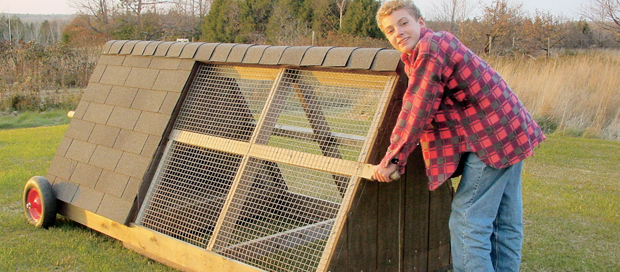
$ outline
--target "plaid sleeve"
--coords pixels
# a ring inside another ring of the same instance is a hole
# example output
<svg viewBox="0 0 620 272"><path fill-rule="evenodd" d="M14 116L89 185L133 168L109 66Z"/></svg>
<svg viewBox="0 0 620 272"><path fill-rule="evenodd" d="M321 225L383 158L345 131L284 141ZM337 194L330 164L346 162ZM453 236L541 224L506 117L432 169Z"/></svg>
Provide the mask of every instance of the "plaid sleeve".
<svg viewBox="0 0 620 272"><path fill-rule="evenodd" d="M403 97L403 104L396 124L391 135L389 148L381 163L382 167L387 167L391 159L398 154L399 164L399 173L403 173L409 154L414 150L422 132L427 129L440 105L443 94L443 87L441 83L441 79L443 63L435 57L431 55L421 55L417 57L410 70L409 79L409 86Z"/></svg>

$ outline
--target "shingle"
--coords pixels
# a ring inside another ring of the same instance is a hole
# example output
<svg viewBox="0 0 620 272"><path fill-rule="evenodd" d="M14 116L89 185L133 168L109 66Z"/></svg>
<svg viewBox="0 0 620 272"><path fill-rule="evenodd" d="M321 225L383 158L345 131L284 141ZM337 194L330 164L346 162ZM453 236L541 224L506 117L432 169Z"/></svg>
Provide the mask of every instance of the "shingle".
<svg viewBox="0 0 620 272"><path fill-rule="evenodd" d="M182 92L183 89L189 77L190 77L191 71L183 70L161 70L156 80L151 89L156 90L172 92Z"/></svg>
<svg viewBox="0 0 620 272"><path fill-rule="evenodd" d="M115 221L119 223L124 223L127 218L132 207L133 203L111 195L105 194L96 212L98 214L111 220Z"/></svg>
<svg viewBox="0 0 620 272"><path fill-rule="evenodd" d="M113 65L120 66L123 62L125 58L125 56L119 55L101 55L101 56L97 62L97 64L109 65Z"/></svg>
<svg viewBox="0 0 620 272"><path fill-rule="evenodd" d="M310 47L305 53L303 58L301 62L301 66L321 66L323 63L327 54L333 47Z"/></svg>
<svg viewBox="0 0 620 272"><path fill-rule="evenodd" d="M60 179L57 178L52 187L55 194L56 199L67 203L70 203L74 196L79 186L73 183Z"/></svg>
<svg viewBox="0 0 620 272"><path fill-rule="evenodd" d="M305 53L310 47L311 46L297 46L293 47L290 47L285 50L279 62L279 64L284 65L290 65L299 66L303 57Z"/></svg>
<svg viewBox="0 0 620 272"><path fill-rule="evenodd" d="M162 138L161 136L149 135L149 136L142 150L141 155L146 156L150 158L152 158L160 143Z"/></svg>
<svg viewBox="0 0 620 272"><path fill-rule="evenodd" d="M95 189L104 193L113 195L117 197L121 197L129 181L129 176L128 176L110 171L106 170L103 170L95 187Z"/></svg>
<svg viewBox="0 0 620 272"><path fill-rule="evenodd" d="M116 167L115 172L130 176L136 178L141 179L144 175L150 164L151 158L126 152L124 152Z"/></svg>
<svg viewBox="0 0 620 272"><path fill-rule="evenodd" d="M111 114L109 119L107 125L129 130L133 130L138 119L142 111L123 107L115 107Z"/></svg>
<svg viewBox="0 0 620 272"><path fill-rule="evenodd" d="M88 142L108 147L112 147L119 133L120 129L115 127L109 126L102 124L96 124L92 131L88 140Z"/></svg>
<svg viewBox="0 0 620 272"><path fill-rule="evenodd" d="M401 61L401 53L396 50L388 49L386 50L382 50L377 53L374 63L371 70L376 71L396 71L398 66Z"/></svg>
<svg viewBox="0 0 620 272"><path fill-rule="evenodd" d="M285 49L289 47L287 46L273 46L266 48L259 62L259 64L268 65L277 65L279 62Z"/></svg>
<svg viewBox="0 0 620 272"><path fill-rule="evenodd" d="M161 136L163 133L169 121L170 115L148 112L142 112L135 126L134 131L140 132L152 135Z"/></svg>
<svg viewBox="0 0 620 272"><path fill-rule="evenodd" d="M130 178L130 179L123 193L122 198L127 201L133 202L135 198L142 183L141 179L134 178Z"/></svg>
<svg viewBox="0 0 620 272"><path fill-rule="evenodd" d="M124 61L122 65L122 66L133 67L137 67L146 68L150 65L151 61L153 58L151 57L137 56L127 56Z"/></svg>
<svg viewBox="0 0 620 272"><path fill-rule="evenodd" d="M152 56L155 54L157 47L164 41L153 41L155 42L150 42L146 47L142 55L147 56Z"/></svg>
<svg viewBox="0 0 620 272"><path fill-rule="evenodd" d="M71 203L72 204L78 207L95 213L103 197L103 193L87 187L83 186L79 186L76 191Z"/></svg>
<svg viewBox="0 0 620 272"><path fill-rule="evenodd" d="M217 43L202 43L198 49L197 49L193 58L198 61L202 61L207 62L210 60L211 56L217 45L220 45Z"/></svg>
<svg viewBox="0 0 620 272"><path fill-rule="evenodd" d="M57 147L56 155L63 156L65 155L70 145L73 140L73 138L66 135L66 132L65 135L58 148Z"/></svg>
<svg viewBox="0 0 620 272"><path fill-rule="evenodd" d="M172 114L178 102L180 95L180 93L176 92L167 92L167 94L158 112L166 114Z"/></svg>
<svg viewBox="0 0 620 272"><path fill-rule="evenodd" d="M139 56L143 55L144 52L146 48L151 42L152 41L139 41L134 47L131 54L134 55L139 55Z"/></svg>
<svg viewBox="0 0 620 272"><path fill-rule="evenodd" d="M358 48L354 47L336 47L329 50L327 54L323 63L323 66L328 67L342 67L346 66L351 56L351 53Z"/></svg>
<svg viewBox="0 0 620 272"><path fill-rule="evenodd" d="M95 123L73 118L75 119L72 119L70 124L65 133L65 137L69 137L83 141L87 141L95 125Z"/></svg>
<svg viewBox="0 0 620 272"><path fill-rule="evenodd" d="M224 43L222 43L217 45L214 51L209 60L212 62L226 62L230 53L232 49L236 44Z"/></svg>
<svg viewBox="0 0 620 272"><path fill-rule="evenodd" d="M158 45L156 50L154 54L154 56L162 56L160 57L166 56L167 53L170 47L174 42L163 42Z"/></svg>
<svg viewBox="0 0 620 272"><path fill-rule="evenodd" d="M90 83L84 91L84 92L81 99L88 101L90 101L100 103L104 103L112 87L112 85L103 84L99 83Z"/></svg>
<svg viewBox="0 0 620 272"><path fill-rule="evenodd" d="M106 104L125 107L130 107L137 93L138 88L134 88L122 86L114 86L111 90L106 100Z"/></svg>
<svg viewBox="0 0 620 272"><path fill-rule="evenodd" d="M66 158L74 160L85 163L88 163L96 147L96 144L89 143L75 139L74 139L67 152L65 156ZM62 176L58 173L54 173L58 176Z"/></svg>
<svg viewBox="0 0 620 272"><path fill-rule="evenodd" d="M177 58L153 58L150 65L149 64L149 68L156 69L166 69L173 70L178 69L179 65L181 62L181 60Z"/></svg>
<svg viewBox="0 0 620 272"><path fill-rule="evenodd" d="M359 48L352 52L350 60L348 67L350 69L360 69L367 70L371 68L373 62L378 51L383 50L379 48Z"/></svg>
<svg viewBox="0 0 620 272"><path fill-rule="evenodd" d="M175 43L171 45L166 55L166 57L171 57L176 58L180 57L181 53L182 52L184 47L190 43L184 42L175 42Z"/></svg>
<svg viewBox="0 0 620 272"><path fill-rule="evenodd" d="M123 129L120 132L114 145L114 149L125 151L137 154L141 154L142 151L149 135L142 133L132 131Z"/></svg>
<svg viewBox="0 0 620 272"><path fill-rule="evenodd" d="M246 44L236 44L232 49L229 54L227 59L226 62L233 63L241 63L249 47L253 46L254 45Z"/></svg>
<svg viewBox="0 0 620 272"><path fill-rule="evenodd" d="M184 59L190 59L194 58L195 54L200 46L206 43L188 43L188 44L184 46L180 56L179 57L179 58ZM210 52L209 55L207 58L210 57Z"/></svg>
<svg viewBox="0 0 620 272"><path fill-rule="evenodd" d="M56 155L52 161L48 173L54 175L63 179L68 180L76 167L78 162L64 156Z"/></svg>
<svg viewBox="0 0 620 272"><path fill-rule="evenodd" d="M271 46L265 45L257 45L249 48L248 49L244 57L243 62L243 63L252 64L258 64L261 59L265 50Z"/></svg>
<svg viewBox="0 0 620 272"><path fill-rule="evenodd" d="M123 85L125 82L132 68L128 67L118 66L114 66L108 65L103 74L99 82L112 85Z"/></svg>
<svg viewBox="0 0 620 272"><path fill-rule="evenodd" d="M178 68L179 70L183 70L190 71L193 69L194 65L197 62L192 59L181 59L181 61Z"/></svg>
<svg viewBox="0 0 620 272"><path fill-rule="evenodd" d="M123 55L127 55L131 54L135 46L139 41L133 40L131 41L127 41L123 46L119 54Z"/></svg>
<svg viewBox="0 0 620 272"><path fill-rule="evenodd" d="M85 100L80 100L75 110L75 112L73 117L74 121L76 119L82 119L87 109L90 104L90 102Z"/></svg>
<svg viewBox="0 0 620 272"><path fill-rule="evenodd" d="M107 67L107 65L98 64L93 71L89 80L89 82L100 82L101 78Z"/></svg>
<svg viewBox="0 0 620 272"><path fill-rule="evenodd" d="M106 42L103 47L102 50L102 54L108 54L108 52L112 46L116 41L117 40L111 40L107 42Z"/></svg>
<svg viewBox="0 0 620 272"><path fill-rule="evenodd" d="M106 123L113 109L113 105L99 104L101 103L90 102L89 106L84 115L83 120L90 121L95 123L104 124Z"/></svg>
<svg viewBox="0 0 620 272"><path fill-rule="evenodd" d="M110 171L114 171L121 156L123 151L116 149L106 147L102 146L97 146L97 147L91 158L90 163L91 165L99 167Z"/></svg>
<svg viewBox="0 0 620 272"><path fill-rule="evenodd" d="M54 175L49 173L49 172L45 175L45 179L50 183L48 184L52 185L56 182L57 178L59 180L61 180L61 179Z"/></svg>
<svg viewBox="0 0 620 272"><path fill-rule="evenodd" d="M167 92L161 91L157 91L142 89L140 89L137 94L130 108L154 112L158 112L166 96Z"/></svg>
<svg viewBox="0 0 620 272"><path fill-rule="evenodd" d="M120 40L122 41L117 41L112 44L107 54L119 54L123 45L128 41L124 40Z"/></svg>
<svg viewBox="0 0 620 272"><path fill-rule="evenodd" d="M75 169L69 180L69 181L79 185L82 185L90 188L94 188L101 173L102 169L89 164L84 163L80 162Z"/></svg>
<svg viewBox="0 0 620 272"><path fill-rule="evenodd" d="M153 69L141 68L132 68L130 73L124 85L124 86L151 89L160 70Z"/></svg>

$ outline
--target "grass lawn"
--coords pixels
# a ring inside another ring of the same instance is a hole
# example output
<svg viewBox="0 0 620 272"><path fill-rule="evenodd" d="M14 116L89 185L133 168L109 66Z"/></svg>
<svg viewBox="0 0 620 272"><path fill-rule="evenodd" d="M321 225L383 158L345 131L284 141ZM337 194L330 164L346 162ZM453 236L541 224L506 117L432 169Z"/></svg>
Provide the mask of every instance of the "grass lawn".
<svg viewBox="0 0 620 272"><path fill-rule="evenodd" d="M536 151L536 156L526 160L524 172L524 194L526 238L524 244L522 271L620 271L620 248L617 244L620 240L620 142L557 136L552 136ZM45 174L68 125L7 130L0 130L0 271L173 271L168 268L122 247L120 242L60 217L56 226L46 230L33 228L24 219L20 200L23 186L27 179L35 175Z"/></svg>

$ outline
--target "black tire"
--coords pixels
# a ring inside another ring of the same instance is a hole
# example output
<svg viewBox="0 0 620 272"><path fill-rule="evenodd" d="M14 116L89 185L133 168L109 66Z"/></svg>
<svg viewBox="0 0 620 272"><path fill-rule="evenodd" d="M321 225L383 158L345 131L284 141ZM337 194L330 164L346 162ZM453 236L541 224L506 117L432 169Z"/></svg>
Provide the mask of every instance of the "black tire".
<svg viewBox="0 0 620 272"><path fill-rule="evenodd" d="M25 185L22 200L25 216L29 223L37 227L47 228L54 225L56 220L56 199L52 187L46 178L39 176L34 176L27 181Z"/></svg>

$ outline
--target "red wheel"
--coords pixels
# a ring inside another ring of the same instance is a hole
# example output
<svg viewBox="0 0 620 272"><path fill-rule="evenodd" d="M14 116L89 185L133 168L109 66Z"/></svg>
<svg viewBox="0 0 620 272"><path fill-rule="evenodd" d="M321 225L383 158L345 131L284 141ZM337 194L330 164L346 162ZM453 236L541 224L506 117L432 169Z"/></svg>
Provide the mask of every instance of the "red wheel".
<svg viewBox="0 0 620 272"><path fill-rule="evenodd" d="M45 177L35 176L28 180L25 186L23 196L23 206L26 218L28 222L37 227L47 228L55 224L56 212L56 199L51 186Z"/></svg>

